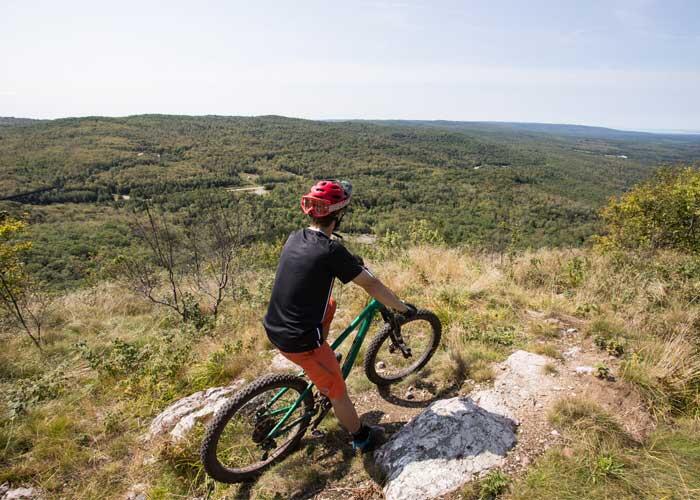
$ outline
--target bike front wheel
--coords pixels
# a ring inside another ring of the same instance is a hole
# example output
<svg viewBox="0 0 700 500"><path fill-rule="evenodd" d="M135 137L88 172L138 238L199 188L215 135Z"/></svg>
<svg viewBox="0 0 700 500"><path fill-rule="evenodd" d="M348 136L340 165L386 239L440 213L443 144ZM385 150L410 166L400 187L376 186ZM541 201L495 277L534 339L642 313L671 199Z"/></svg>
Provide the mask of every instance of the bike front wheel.
<svg viewBox="0 0 700 500"><path fill-rule="evenodd" d="M314 413L314 397L309 390L295 409L294 404L304 393L308 383L303 378L285 374L274 374L259 378L240 391L219 410L208 427L200 449L200 456L206 472L215 480L226 483L234 483L252 480L273 464L281 460L296 448L305 432ZM275 437L268 437L274 431ZM278 425L283 418L283 423Z"/></svg>
<svg viewBox="0 0 700 500"><path fill-rule="evenodd" d="M397 319L401 329L401 336L406 347L410 349L410 355L406 356L394 342L391 335L391 325L386 324L369 344L364 361L365 372L370 381L380 386L386 386L401 380L424 367L434 354L439 344L441 336L441 322L435 314L427 310L418 310L416 315L407 320L400 315Z"/></svg>

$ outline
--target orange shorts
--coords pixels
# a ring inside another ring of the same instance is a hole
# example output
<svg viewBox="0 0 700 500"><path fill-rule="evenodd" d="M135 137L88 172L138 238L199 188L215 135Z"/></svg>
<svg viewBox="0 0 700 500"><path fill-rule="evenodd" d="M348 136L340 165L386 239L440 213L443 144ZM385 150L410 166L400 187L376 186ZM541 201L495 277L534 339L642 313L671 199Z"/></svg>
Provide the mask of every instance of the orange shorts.
<svg viewBox="0 0 700 500"><path fill-rule="evenodd" d="M295 353L281 352L285 357L301 367L309 378L317 387L321 393L333 400L341 398L345 394L346 388L339 364L332 350L325 340L330 328L336 308L336 301L331 296L322 323L324 341L321 346L310 351Z"/></svg>
<svg viewBox="0 0 700 500"><path fill-rule="evenodd" d="M325 341L321 346L310 351L295 353L291 353L281 352L285 357L301 367L305 372L307 376L316 386L322 394L333 400L339 399L345 394L346 388L339 364L335 357L334 353L328 344Z"/></svg>

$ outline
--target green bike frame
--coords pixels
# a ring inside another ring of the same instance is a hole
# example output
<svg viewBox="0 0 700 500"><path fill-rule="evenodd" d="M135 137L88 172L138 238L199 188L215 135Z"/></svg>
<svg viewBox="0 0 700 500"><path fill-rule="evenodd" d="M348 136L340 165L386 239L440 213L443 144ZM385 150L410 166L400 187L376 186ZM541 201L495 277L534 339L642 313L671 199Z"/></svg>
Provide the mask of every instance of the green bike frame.
<svg viewBox="0 0 700 500"><path fill-rule="evenodd" d="M375 315L383 306L373 298L364 309L338 337L331 345L331 349L334 351L349 337L351 333L359 327L359 330L352 344L342 367L343 380L347 378L357 358L360 349L370 327ZM313 389L313 383L309 383L304 391L294 403L287 407L281 408L271 411L268 410L264 415L273 416L278 414L285 413L282 418L267 435L265 439L272 439L283 434L309 415L305 414L291 422L285 425L286 422L292 413L296 410L307 395ZM289 389L285 388L279 391L271 400L267 405L268 408L284 394Z"/></svg>

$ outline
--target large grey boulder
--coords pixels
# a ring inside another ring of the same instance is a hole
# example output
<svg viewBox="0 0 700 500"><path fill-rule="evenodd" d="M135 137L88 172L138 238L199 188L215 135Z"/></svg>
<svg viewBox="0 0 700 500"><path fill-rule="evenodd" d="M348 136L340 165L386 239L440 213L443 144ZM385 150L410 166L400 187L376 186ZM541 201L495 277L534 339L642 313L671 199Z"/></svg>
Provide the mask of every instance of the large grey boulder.
<svg viewBox="0 0 700 500"><path fill-rule="evenodd" d="M413 500L434 498L457 488L477 475L502 464L506 453L516 444L515 425L511 419L487 411L475 404L471 398L459 397L434 402L406 425L375 453L376 462L386 474L387 481L384 492L388 500Z"/></svg>
<svg viewBox="0 0 700 500"><path fill-rule="evenodd" d="M184 439L198 422L206 423L212 418L215 412L219 410L233 394L245 384L245 380L239 379L228 386L212 388L192 394L173 403L162 411L152 422L145 437L146 440L164 436L173 443Z"/></svg>
<svg viewBox="0 0 700 500"><path fill-rule="evenodd" d="M529 429L534 425L534 415L541 415L561 394L563 378L548 376L544 367L552 361L543 356L523 351L515 351L507 360L495 366L496 375L493 386L476 392L469 398L454 398L435 402L410 422L376 453L377 461L388 477L384 492L389 500L435 498L455 489L479 475L504 464L506 452L516 444L515 427L521 423Z"/></svg>

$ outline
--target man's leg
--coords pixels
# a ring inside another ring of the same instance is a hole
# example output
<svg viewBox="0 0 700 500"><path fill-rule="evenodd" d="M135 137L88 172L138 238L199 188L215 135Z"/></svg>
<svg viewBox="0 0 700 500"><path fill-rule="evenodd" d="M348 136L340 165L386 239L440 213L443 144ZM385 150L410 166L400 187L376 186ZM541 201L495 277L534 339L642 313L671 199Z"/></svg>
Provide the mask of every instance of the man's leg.
<svg viewBox="0 0 700 500"><path fill-rule="evenodd" d="M361 425L359 417L353 404L348 395L347 391L344 391L343 395L337 399L331 399L331 403L335 414L337 418L345 429L351 433L357 433L360 429Z"/></svg>
<svg viewBox="0 0 700 500"><path fill-rule="evenodd" d="M339 364L328 344L325 343L317 349L301 353L281 353L286 357L303 368L310 380L314 382L321 393L328 397L332 405L336 416L343 427L352 435L354 448L365 452L374 448L383 439L383 428L362 425L353 404L348 395Z"/></svg>

